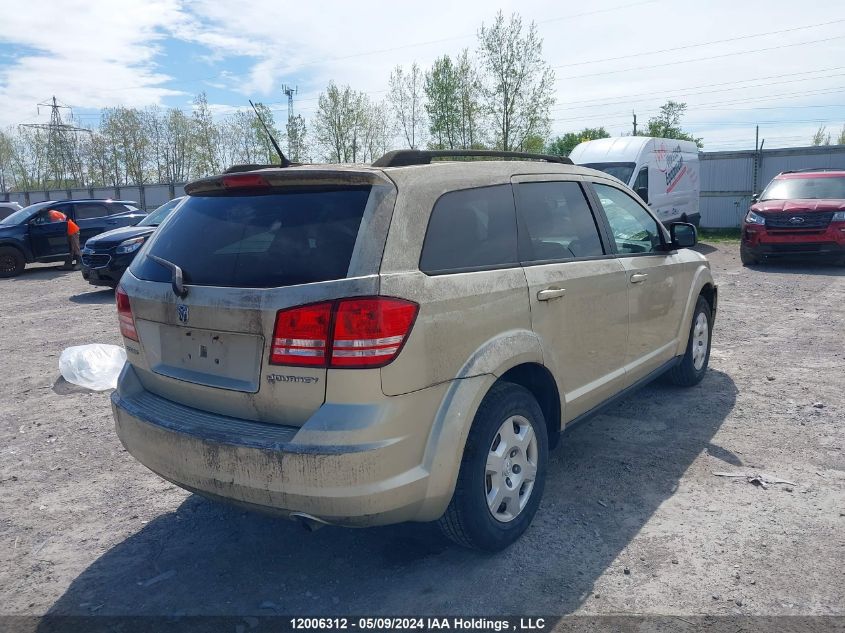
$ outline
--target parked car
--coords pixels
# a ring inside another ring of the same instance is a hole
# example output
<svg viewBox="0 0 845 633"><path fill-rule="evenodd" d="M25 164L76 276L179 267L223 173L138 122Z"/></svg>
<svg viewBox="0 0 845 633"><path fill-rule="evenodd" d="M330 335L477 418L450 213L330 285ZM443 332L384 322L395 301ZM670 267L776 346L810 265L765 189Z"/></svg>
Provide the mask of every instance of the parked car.
<svg viewBox="0 0 845 633"><path fill-rule="evenodd" d="M112 398L117 433L128 452L153 471L190 491L299 520L307 525L367 526L407 521L437 521L447 536L466 546L496 551L515 541L531 523L543 493L550 451L565 427L582 420L612 400L661 375L684 387L699 383L707 368L718 294L706 258L692 250L697 232L691 224L672 224L667 231L627 185L603 172L572 166L566 158L517 155L540 160L431 162L432 157L513 156L507 153L402 151L389 153L370 166L313 166L263 169L202 179L186 185L187 199L149 241L123 277L116 293L120 329L129 358Z"/></svg>
<svg viewBox="0 0 845 633"><path fill-rule="evenodd" d="M0 202L0 220L4 219L13 213L22 209L21 205L16 202Z"/></svg>
<svg viewBox="0 0 845 633"><path fill-rule="evenodd" d="M845 170L812 169L799 171L786 171L778 174L754 200L742 222L742 235L740 249L741 260L744 265L758 264L771 257L786 256L820 256L835 257L845 264Z"/></svg>
<svg viewBox="0 0 845 633"><path fill-rule="evenodd" d="M159 207L135 225L104 232L88 240L82 250L82 275L91 285L115 287L126 269L147 239L180 203L184 197L178 197Z"/></svg>
<svg viewBox="0 0 845 633"><path fill-rule="evenodd" d="M47 217L47 211L54 209L63 213L80 227L80 242L83 243L95 235L114 228L136 224L147 215L138 208L137 203L129 201L101 200L84 200L48 201L27 206L0 221L0 277L12 277L21 273L27 263L63 261L69 254L66 222L50 222Z"/></svg>
<svg viewBox="0 0 845 633"><path fill-rule="evenodd" d="M569 157L576 164L600 170L618 178L630 186L653 211L658 219L665 224L677 221L690 222L698 226L700 219L700 177L698 148L695 142L672 139L633 136L605 138L582 142L574 148Z"/></svg>

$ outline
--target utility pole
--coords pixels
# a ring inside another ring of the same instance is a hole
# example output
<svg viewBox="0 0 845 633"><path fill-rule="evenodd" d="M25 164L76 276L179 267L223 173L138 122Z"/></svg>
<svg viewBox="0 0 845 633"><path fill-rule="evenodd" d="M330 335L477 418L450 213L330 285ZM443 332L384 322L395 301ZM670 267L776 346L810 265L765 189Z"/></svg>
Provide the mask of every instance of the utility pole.
<svg viewBox="0 0 845 633"><path fill-rule="evenodd" d="M291 145L291 130L293 119L293 98L298 90L298 86L292 86L285 84L281 87L288 100L288 118L287 125L288 155L289 157L294 155ZM295 154L298 155L298 150Z"/></svg>
<svg viewBox="0 0 845 633"><path fill-rule="evenodd" d="M636 113L632 111L633 117L633 136L637 136L637 118Z"/></svg>
<svg viewBox="0 0 845 633"><path fill-rule="evenodd" d="M75 135L80 132L85 132L92 134L91 130L63 123L60 109L66 109L72 112L71 107L64 105L60 105L54 95L51 102L37 104L39 115L41 107L49 107L51 111L51 119L49 124L21 124L20 127L47 131L47 150L48 172L52 170L53 184L57 187L68 187L69 181L73 180L75 184L84 185L81 166L74 155ZM48 181L51 173L46 173Z"/></svg>

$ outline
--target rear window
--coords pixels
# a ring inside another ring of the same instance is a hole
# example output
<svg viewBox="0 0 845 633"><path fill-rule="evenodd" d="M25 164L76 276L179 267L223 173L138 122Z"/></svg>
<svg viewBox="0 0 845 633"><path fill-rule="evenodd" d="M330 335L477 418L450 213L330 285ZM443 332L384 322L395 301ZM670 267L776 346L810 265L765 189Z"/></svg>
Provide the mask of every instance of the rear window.
<svg viewBox="0 0 845 633"><path fill-rule="evenodd" d="M180 207L179 212L160 228L150 244L148 253L180 266L187 284L232 287L268 288L346 278L371 186L355 187L304 188L251 195L189 196ZM169 270L147 257L139 257L132 263L131 272L138 278L151 281L169 282L172 276Z"/></svg>
<svg viewBox="0 0 845 633"><path fill-rule="evenodd" d="M518 260L516 218L511 185L495 186L450 192L440 197L432 210L420 260L420 270L430 274L498 268L516 264Z"/></svg>

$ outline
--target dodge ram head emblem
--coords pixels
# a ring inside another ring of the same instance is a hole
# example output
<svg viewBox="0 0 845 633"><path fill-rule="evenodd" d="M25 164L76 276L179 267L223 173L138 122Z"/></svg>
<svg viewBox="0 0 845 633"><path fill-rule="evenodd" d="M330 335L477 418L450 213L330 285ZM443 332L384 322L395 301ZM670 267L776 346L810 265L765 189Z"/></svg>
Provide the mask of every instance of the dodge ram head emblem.
<svg viewBox="0 0 845 633"><path fill-rule="evenodd" d="M180 303L177 307L177 312L178 318L181 323L188 323L189 313L188 306Z"/></svg>
<svg viewBox="0 0 845 633"><path fill-rule="evenodd" d="M792 217L787 221L791 224L797 225L798 224L803 224L805 220L801 217L795 216L796 217Z"/></svg>

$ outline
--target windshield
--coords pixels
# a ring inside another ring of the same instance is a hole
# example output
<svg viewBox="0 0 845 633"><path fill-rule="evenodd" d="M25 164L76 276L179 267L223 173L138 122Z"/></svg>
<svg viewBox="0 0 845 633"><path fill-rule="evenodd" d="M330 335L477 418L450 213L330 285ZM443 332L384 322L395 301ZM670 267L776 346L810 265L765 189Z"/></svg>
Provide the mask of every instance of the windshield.
<svg viewBox="0 0 845 633"><path fill-rule="evenodd" d="M38 211L49 206L50 202L44 202L31 205L13 213L0 221L0 225L17 225L22 224L28 220Z"/></svg>
<svg viewBox="0 0 845 633"><path fill-rule="evenodd" d="M601 171L619 179L619 180L628 185L637 163L609 162L607 163L591 163L583 164L582 166Z"/></svg>
<svg viewBox="0 0 845 633"><path fill-rule="evenodd" d="M845 199L845 176L818 176L816 177L782 178L772 180L761 195L760 200L813 199Z"/></svg>
<svg viewBox="0 0 845 633"><path fill-rule="evenodd" d="M181 196L168 202L160 206L138 223L137 226L158 226L176 207L183 199Z"/></svg>
<svg viewBox="0 0 845 633"><path fill-rule="evenodd" d="M179 213L173 215L154 235L147 252L182 268L186 284L232 287L268 288L346 278L371 187L333 187L295 188L254 195L189 196L178 207ZM131 271L138 278L150 281L170 282L172 272L146 255L135 259Z"/></svg>

